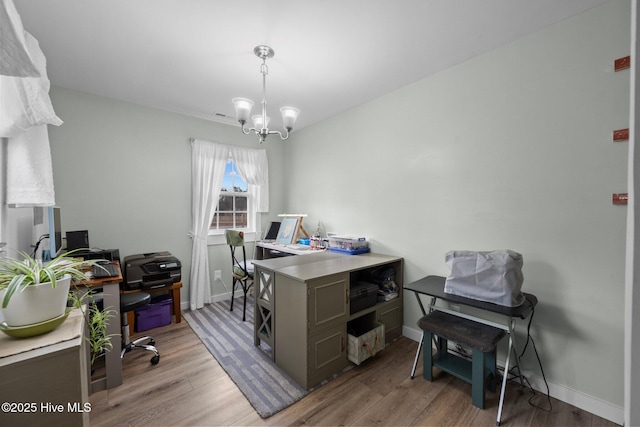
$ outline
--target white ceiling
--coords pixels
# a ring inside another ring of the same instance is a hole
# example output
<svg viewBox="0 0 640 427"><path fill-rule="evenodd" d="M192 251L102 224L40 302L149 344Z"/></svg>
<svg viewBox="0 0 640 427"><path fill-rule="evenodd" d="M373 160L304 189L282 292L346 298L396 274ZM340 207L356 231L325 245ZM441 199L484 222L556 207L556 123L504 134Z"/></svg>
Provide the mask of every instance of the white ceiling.
<svg viewBox="0 0 640 427"><path fill-rule="evenodd" d="M267 96L273 128L280 128L279 106L294 105L302 111L296 128L307 126L572 16L605 2L601 0L196 0L14 0L26 30L37 38L47 58L49 79L55 85L226 123L235 123L232 97L241 96L253 99L259 108L261 95L260 61L252 52L258 44L267 44L275 50L275 57L268 61ZM215 113L228 114L228 119L216 118Z"/></svg>

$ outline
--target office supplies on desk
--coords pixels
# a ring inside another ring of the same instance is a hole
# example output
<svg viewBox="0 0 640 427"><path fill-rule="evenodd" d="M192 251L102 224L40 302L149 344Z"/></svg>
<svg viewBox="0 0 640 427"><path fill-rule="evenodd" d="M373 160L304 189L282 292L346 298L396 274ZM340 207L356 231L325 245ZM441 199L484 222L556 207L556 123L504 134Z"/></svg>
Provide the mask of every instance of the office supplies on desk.
<svg viewBox="0 0 640 427"><path fill-rule="evenodd" d="M113 262L116 261L119 263L120 261L119 249L105 249L91 248L91 249L74 252L73 255L75 257L81 258L85 260L97 260L102 259Z"/></svg>
<svg viewBox="0 0 640 427"><path fill-rule="evenodd" d="M94 278L116 277L120 275L120 269L115 264L109 263L100 263L92 267L92 273Z"/></svg>
<svg viewBox="0 0 640 427"><path fill-rule="evenodd" d="M289 244L291 245L286 245L286 247L291 249L298 250L308 250L311 248L307 245L301 244Z"/></svg>
<svg viewBox="0 0 640 427"><path fill-rule="evenodd" d="M335 235L329 237L329 250L331 251L340 252L348 254L355 255L364 253L368 253L370 250L368 246L368 243L365 237L343 236L339 236Z"/></svg>

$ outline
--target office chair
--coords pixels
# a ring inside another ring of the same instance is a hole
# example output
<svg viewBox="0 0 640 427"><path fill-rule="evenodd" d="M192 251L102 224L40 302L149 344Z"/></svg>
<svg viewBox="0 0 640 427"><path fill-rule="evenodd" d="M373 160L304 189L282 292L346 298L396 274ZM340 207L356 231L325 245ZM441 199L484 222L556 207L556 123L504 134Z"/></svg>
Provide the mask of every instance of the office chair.
<svg viewBox="0 0 640 427"><path fill-rule="evenodd" d="M150 336L146 336L138 338L133 341L130 341L128 318L127 313L150 304L151 299L150 294L145 292L135 292L120 295L120 309L122 320L122 342L121 359L127 353L133 350L139 350L137 349L152 351L154 355L149 362L154 365L158 364L160 358L160 354L156 348L154 339ZM141 344L147 340L147 344Z"/></svg>
<svg viewBox="0 0 640 427"><path fill-rule="evenodd" d="M244 244L244 233L240 231L230 230L226 230L225 233L227 244L229 245L232 259L232 271L233 283L231 297L230 311L233 311L234 297L236 286L239 284L244 294L243 315L242 320L245 321L246 317L246 311L247 293L253 284L253 277L254 269L252 259L246 259L246 250ZM242 258L239 260L236 254L236 249L242 247Z"/></svg>

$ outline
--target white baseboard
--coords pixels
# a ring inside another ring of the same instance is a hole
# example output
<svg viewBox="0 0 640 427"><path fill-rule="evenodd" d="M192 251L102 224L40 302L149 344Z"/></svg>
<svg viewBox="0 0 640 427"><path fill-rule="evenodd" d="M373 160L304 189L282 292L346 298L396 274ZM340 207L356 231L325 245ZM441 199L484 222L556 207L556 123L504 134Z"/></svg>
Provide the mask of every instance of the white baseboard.
<svg viewBox="0 0 640 427"><path fill-rule="evenodd" d="M227 302L230 298L229 297L229 292L226 293L214 295L211 298L210 303L219 302L227 300ZM182 310L190 310L190 302L188 301L181 301L180 305ZM242 290L236 290L234 296L235 294L235 297L243 296ZM225 287L226 289L226 285L221 281Z"/></svg>
<svg viewBox="0 0 640 427"><path fill-rule="evenodd" d="M620 425L624 425L624 409L621 407L564 386L552 383L547 381L549 388L549 392L550 396L581 409ZM543 394L547 393L546 386L543 378L531 372L524 370L521 372L529 381L532 387L537 391ZM403 327L403 335L417 342L422 338L422 331L404 326ZM499 366L501 361L498 361Z"/></svg>

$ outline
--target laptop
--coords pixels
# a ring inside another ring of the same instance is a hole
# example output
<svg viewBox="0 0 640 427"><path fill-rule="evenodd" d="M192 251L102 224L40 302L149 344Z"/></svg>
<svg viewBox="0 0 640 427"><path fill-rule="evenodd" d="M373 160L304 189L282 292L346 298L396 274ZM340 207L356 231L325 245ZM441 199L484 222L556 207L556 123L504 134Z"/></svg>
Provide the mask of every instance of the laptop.
<svg viewBox="0 0 640 427"><path fill-rule="evenodd" d="M275 222L271 222L270 226L266 234L265 235L263 240L268 241L272 241L276 240L279 230L281 223L282 222L273 221Z"/></svg>

